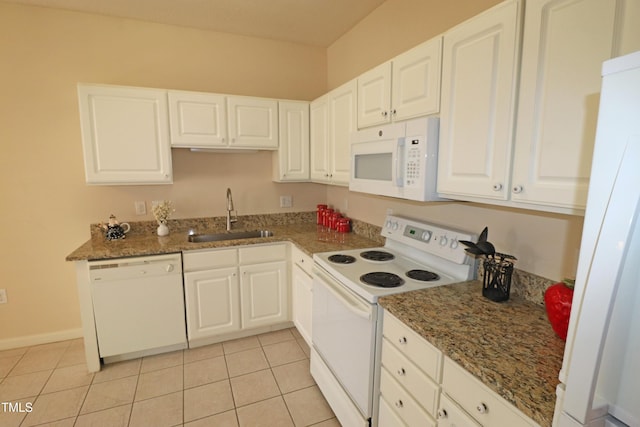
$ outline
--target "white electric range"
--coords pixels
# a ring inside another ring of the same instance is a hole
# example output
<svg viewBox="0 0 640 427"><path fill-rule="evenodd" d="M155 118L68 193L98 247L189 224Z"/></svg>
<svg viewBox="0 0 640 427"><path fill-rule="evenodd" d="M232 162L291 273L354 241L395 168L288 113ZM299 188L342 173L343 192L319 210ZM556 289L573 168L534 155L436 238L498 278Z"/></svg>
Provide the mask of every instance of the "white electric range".
<svg viewBox="0 0 640 427"><path fill-rule="evenodd" d="M381 233L386 239L384 247L327 252L314 255L311 373L342 425L355 426L376 426L381 342L382 330L382 311L377 302L379 297L465 281L475 278L476 262L467 255L460 240L475 241L477 237L470 233L398 216L388 215Z"/></svg>

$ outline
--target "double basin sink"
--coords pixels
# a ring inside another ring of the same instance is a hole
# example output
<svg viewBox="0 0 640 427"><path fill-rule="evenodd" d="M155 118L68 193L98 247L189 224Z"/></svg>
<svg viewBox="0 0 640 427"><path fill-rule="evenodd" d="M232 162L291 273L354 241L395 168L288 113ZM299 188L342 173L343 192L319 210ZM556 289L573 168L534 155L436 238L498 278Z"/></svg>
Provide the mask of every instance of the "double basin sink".
<svg viewBox="0 0 640 427"><path fill-rule="evenodd" d="M207 233L203 234L195 233L190 233L188 236L188 242L199 243L230 240L273 237L274 233L269 230L255 230L253 231L237 231L214 233Z"/></svg>

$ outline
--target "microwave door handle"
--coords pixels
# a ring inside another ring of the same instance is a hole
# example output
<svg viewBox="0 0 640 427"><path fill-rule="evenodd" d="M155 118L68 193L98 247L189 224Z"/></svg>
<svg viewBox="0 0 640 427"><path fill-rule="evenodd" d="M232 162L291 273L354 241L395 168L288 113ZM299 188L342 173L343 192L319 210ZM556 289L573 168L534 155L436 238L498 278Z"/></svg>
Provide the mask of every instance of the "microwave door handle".
<svg viewBox="0 0 640 427"><path fill-rule="evenodd" d="M394 179L395 185L398 187L404 187L404 156L405 138L398 138L396 149L396 157Z"/></svg>

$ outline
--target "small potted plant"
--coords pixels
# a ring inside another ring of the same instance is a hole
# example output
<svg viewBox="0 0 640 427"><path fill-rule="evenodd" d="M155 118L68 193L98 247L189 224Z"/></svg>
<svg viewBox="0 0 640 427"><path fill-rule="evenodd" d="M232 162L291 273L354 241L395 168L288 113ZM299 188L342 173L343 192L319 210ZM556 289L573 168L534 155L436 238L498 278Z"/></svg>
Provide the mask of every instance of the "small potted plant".
<svg viewBox="0 0 640 427"><path fill-rule="evenodd" d="M157 232L158 236L165 236L169 234L169 229L167 223L171 215L174 211L173 205L170 200L164 200L152 206L152 211L155 218L158 224Z"/></svg>
<svg viewBox="0 0 640 427"><path fill-rule="evenodd" d="M512 255L496 252L494 245L487 240L488 234L488 227L485 227L479 236L477 243L460 240L460 243L466 246L466 252L477 257L484 257L483 266L483 296L493 301L498 302L505 301L509 299L511 280L514 267L514 262L518 259Z"/></svg>

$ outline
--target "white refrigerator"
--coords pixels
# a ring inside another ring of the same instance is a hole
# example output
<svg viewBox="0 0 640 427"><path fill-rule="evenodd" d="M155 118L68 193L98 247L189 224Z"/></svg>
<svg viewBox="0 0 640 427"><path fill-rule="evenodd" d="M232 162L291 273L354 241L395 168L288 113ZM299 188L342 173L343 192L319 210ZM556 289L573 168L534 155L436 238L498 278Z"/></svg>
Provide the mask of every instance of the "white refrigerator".
<svg viewBox="0 0 640 427"><path fill-rule="evenodd" d="M640 233L639 218L640 192L640 51L632 54L606 61L602 67L603 80L589 191L579 258L574 297L562 369L559 376L561 383L558 387L554 426L561 427L592 426L640 426Z"/></svg>

